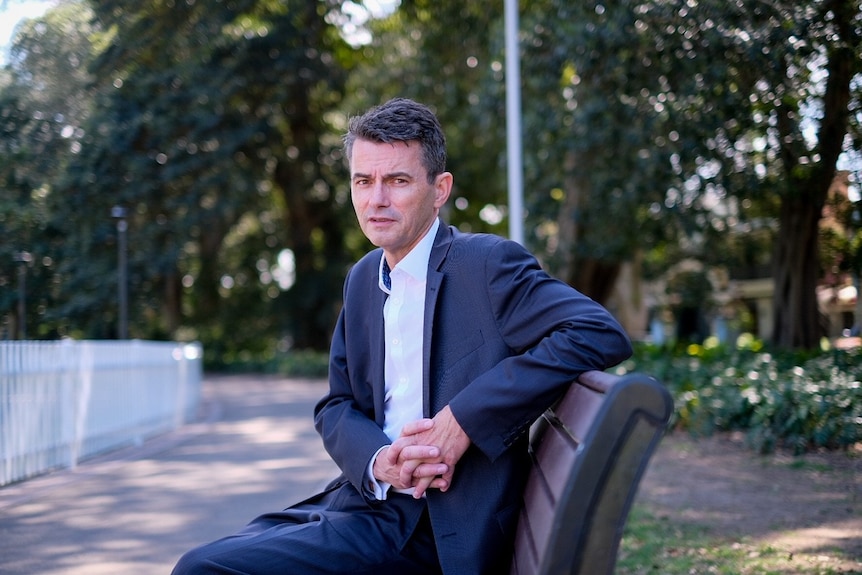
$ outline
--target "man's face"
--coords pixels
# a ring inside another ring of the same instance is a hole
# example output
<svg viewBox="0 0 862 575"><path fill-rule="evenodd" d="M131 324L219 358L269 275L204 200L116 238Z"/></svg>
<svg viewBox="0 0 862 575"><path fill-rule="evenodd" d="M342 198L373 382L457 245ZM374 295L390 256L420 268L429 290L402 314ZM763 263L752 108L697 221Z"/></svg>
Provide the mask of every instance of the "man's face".
<svg viewBox="0 0 862 575"><path fill-rule="evenodd" d="M437 176L432 184L428 182L427 172L421 161L421 148L418 142L377 143L359 139L354 142L350 164L352 202L362 231L375 246L383 247L388 264L393 267L420 241L449 197L452 184L452 174L445 172Z"/></svg>

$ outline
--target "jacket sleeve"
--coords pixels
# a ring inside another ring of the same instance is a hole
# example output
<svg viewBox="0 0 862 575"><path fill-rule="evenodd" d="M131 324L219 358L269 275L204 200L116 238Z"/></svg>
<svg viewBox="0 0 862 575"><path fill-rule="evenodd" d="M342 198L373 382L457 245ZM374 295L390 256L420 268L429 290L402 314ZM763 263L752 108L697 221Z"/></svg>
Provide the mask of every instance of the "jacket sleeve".
<svg viewBox="0 0 862 575"><path fill-rule="evenodd" d="M345 282L345 307L341 311L334 331L330 354L328 393L317 404L314 411L315 428L322 438L325 448L344 475L369 501L375 498L369 489L367 471L371 459L380 448L391 443L379 424L375 422L372 382L366 380L362 373L349 373L348 368L348 342L346 338L347 325L345 308L349 303L347 295L350 273Z"/></svg>
<svg viewBox="0 0 862 575"><path fill-rule="evenodd" d="M568 285L548 275L529 252L515 242L503 241L493 245L482 267L487 304L493 313L497 334L509 349L509 355L475 376L449 403L455 417L477 447L493 461L527 431L532 422L564 392L573 380L585 371L606 369L628 358L632 351L630 340L620 325L605 308Z"/></svg>

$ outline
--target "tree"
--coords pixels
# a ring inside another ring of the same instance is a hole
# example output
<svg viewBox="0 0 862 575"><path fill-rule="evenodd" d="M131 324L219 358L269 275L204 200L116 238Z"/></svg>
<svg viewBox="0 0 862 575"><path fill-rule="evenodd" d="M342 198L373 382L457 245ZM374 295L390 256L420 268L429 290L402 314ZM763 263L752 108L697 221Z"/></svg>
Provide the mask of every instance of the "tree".
<svg viewBox="0 0 862 575"><path fill-rule="evenodd" d="M114 285L116 238L108 211L116 204L130 208L133 324L136 337L203 338L219 354L258 349L280 336L300 347L326 347L344 272L355 254L367 248L351 213L339 137L348 115L396 94L414 97L434 106L446 128L456 185L449 221L472 230L501 232L506 225L503 12L499 3L481 0L464 5L406 0L389 17L370 23L372 43L356 48L343 40L350 18L338 2L243 0L215 4L100 0L92 2L94 19L44 18L27 28L0 88L2 178L1 217L18 245L38 245L34 281L45 281L42 323L53 313L54 327L44 333L108 337L116 320ZM528 242L552 272L603 302L623 261L645 261L656 274L684 257L720 264L760 257L737 230L748 224L764 242L775 232L776 344L809 348L820 340L814 288L820 209L840 152L862 145L859 111L859 5L849 0L754 2L746 0L622 0L618 2L539 0L523 7L521 33ZM0 263L0 303L11 310L14 268ZM272 281L292 256L295 284ZM67 76L66 90L41 88ZM80 35L63 32L67 21Z"/></svg>
<svg viewBox="0 0 862 575"><path fill-rule="evenodd" d="M26 321L29 338L55 337L66 334L61 318L55 314L59 297L58 250L61 243L58 229L51 224L50 196L52 180L59 176L81 143L82 127L89 114L89 75L85 67L91 52L89 14L85 4L69 1L39 19L26 22L19 29L10 51L10 61L0 73L3 79L0 83L0 221L3 225L3 240L0 247L0 306L6 324L12 316L18 323L24 319L17 316L18 290L14 289L19 264L26 267ZM15 255L24 252L29 255L29 262L17 263ZM61 218L70 218L70 213L64 212Z"/></svg>
<svg viewBox="0 0 862 575"><path fill-rule="evenodd" d="M525 20L526 101L546 95L535 116L524 123L538 128L531 169L547 197L535 196L530 209L540 231L559 213L550 235L562 259L561 275L601 299L601 282L612 264L632 255L633 247L644 243L644 226L656 217L679 224L665 227L684 232L676 237L704 250L707 237L728 228L732 220L745 217L740 200L779 205L775 264L775 343L789 348L818 346L821 332L815 293L818 266L817 228L826 194L849 131L858 142L858 92L860 67L858 2L845 1L760 3L738 0L731 2L642 1L565 3L552 1ZM806 120L814 123L816 138L805 137ZM718 201L724 206L724 217L709 206ZM564 170L541 170L548 162Z"/></svg>
<svg viewBox="0 0 862 575"><path fill-rule="evenodd" d="M635 258L641 246L672 242L685 246L682 255L718 260L720 243L735 237L726 233L747 219L773 217L778 222L774 272L776 289L774 343L786 347L817 347L821 333L815 290L818 273L817 227L840 152L859 145L860 6L848 0L798 2L690 1L563 2L551 0L530 6L522 15L522 30L528 224L533 243L544 246L545 259L556 273L602 302L607 296L620 263ZM814 138L806 137L807 127L813 127Z"/></svg>
<svg viewBox="0 0 862 575"><path fill-rule="evenodd" d="M858 2L850 0L833 0L811 3L805 6L787 5L784 21L797 36L787 40L801 45L797 58L786 57L776 62L777 76L772 84L774 91L774 106L769 112L771 141L780 163L780 169L785 178L781 196L780 228L775 265L775 321L772 339L781 346L812 348L817 346L823 331L815 290L819 267L818 230L828 191L835 175L837 163L851 129L858 145L860 96L858 78L862 70L862 31L859 26L862 9ZM804 137L805 106L820 110L816 115L816 136L812 142ZM817 83L810 75L812 71L824 73L825 79ZM851 128L851 113L856 111Z"/></svg>
<svg viewBox="0 0 862 575"><path fill-rule="evenodd" d="M98 103L82 150L69 170L58 198L73 204L92 206L105 215L114 203L129 206L131 230L144 249L133 255L132 268L138 284L138 318L149 318L149 333L174 336L186 319L196 328L187 335L212 340L211 350L225 343L222 336L231 332L240 348L262 338L260 330L290 334L296 346L324 348L327 344L340 282L346 263L340 231L347 198L335 190L340 163L326 118L342 98L344 71L350 52L327 16L336 6L309 1L283 2L248 0L212 6L192 3L141 3L108 0L93 3L97 20L104 33L102 49L92 67L99 86ZM273 290L272 271L283 248L293 252L297 282L287 291ZM73 234L72 250L106 261L109 250L89 239L109 224L96 219L89 234ZM93 281L69 269L70 285L87 285ZM287 314L287 321L272 316L270 304ZM234 258L227 255L232 245L239 251ZM232 328L250 322L250 330ZM238 289L247 282L257 289ZM239 267L226 270L228 261Z"/></svg>
<svg viewBox="0 0 862 575"><path fill-rule="evenodd" d="M736 121L735 102L718 101L736 68L698 73L703 62L690 62L693 51L685 29L696 17L677 13L677 3L623 3L608 8L597 2L576 3L549 1L531 5L522 16L522 32L528 240L553 272L602 302L609 295L619 265L645 244L686 240L686 232L698 230L701 244L722 234L718 223L713 231L708 210L701 206L700 192L712 176L702 167L716 131ZM369 73L361 75L358 84L367 93L414 95L436 107L448 129L456 180L472 205L505 207L505 144L502 9L493 2L443 7L415 0L403 3L397 13L376 27ZM718 52L733 42L728 32L702 26ZM472 226L481 217L477 210L460 213L457 208L451 219L461 216ZM659 215L678 219L678 228L659 221ZM464 43L451 43L452 34L465 38ZM487 229L500 232L501 219ZM676 103L674 89L683 94ZM704 86L715 87L712 94Z"/></svg>

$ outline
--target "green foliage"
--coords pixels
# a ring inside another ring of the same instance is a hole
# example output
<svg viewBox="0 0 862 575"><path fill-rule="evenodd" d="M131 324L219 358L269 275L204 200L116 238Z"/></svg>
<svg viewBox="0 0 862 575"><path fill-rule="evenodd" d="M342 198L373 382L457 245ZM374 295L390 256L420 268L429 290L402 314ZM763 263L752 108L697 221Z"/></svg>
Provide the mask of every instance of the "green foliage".
<svg viewBox="0 0 862 575"><path fill-rule="evenodd" d="M421 99L436 109L447 133L456 188L443 216L463 229L506 233L504 10L492 0L461 3L404 0L386 18L361 22L362 3L312 0L238 0L230 2L133 2L129 0L67 1L20 29L0 78L0 313L6 322L16 314L16 268L10 254L24 249L34 256L28 270L27 323L38 337L113 337L117 321L116 284L117 236L108 211L117 204L129 208L130 328L132 337L197 339L220 356L271 354L271 341L288 340L291 347L325 349L339 305L341 280L352 259L369 247L354 223L339 142L348 116L396 94ZM818 186L846 140L859 149L859 120L859 82L843 83L860 69L858 2L618 1L536 0L522 5L520 30L527 242L551 271L602 301L623 261L644 259L651 278L686 258L752 270L766 267L780 214L819 217ZM813 303L813 271L805 268L817 255L784 249L787 292L806 294L805 302L783 302L779 318L794 318ZM277 261L286 250L295 258L294 283L289 289L271 281ZM841 248L841 265L859 270L859 240ZM817 241L792 221L781 224L805 246ZM370 44L358 45L348 32L358 25L370 31ZM817 329L814 320L791 323L792 332ZM811 122L817 142L803 137L804 118ZM814 198L785 208L786 199Z"/></svg>
<svg viewBox="0 0 862 575"><path fill-rule="evenodd" d="M862 440L862 349L798 353L765 351L760 341L748 340L742 346L733 348L692 345L677 350L639 344L634 357L621 366L627 371L641 371L653 375L667 386L675 398L674 426L697 434L708 434L719 431L745 431L753 449L766 453L778 448L788 449L796 453L819 449L847 449Z"/></svg>
<svg viewBox="0 0 862 575"><path fill-rule="evenodd" d="M7 319L16 302L14 266L9 251L30 251L28 315L39 308L41 316L27 323L40 329L39 337L113 337L117 320L117 235L109 215L113 205L125 206L129 213L129 288L130 336L151 339L196 339L219 354L258 353L286 335L299 347L326 347L349 258L344 237L352 219L339 148L337 113L353 53L333 23L340 7L336 2L247 0L212 6L202 3L140 3L117 0L65 3L21 28L0 84L0 221L5 229L0 254L0 310ZM280 259L288 250L293 257L292 282L274 281Z"/></svg>
<svg viewBox="0 0 862 575"><path fill-rule="evenodd" d="M278 373L286 376L297 377L320 378L325 378L328 373L329 358L328 354L311 350L298 350L286 353L278 362Z"/></svg>
<svg viewBox="0 0 862 575"><path fill-rule="evenodd" d="M52 10L41 21L27 21L20 28L10 52L10 62L0 73L0 231L0 323L0 334L11 328L9 310L17 309L20 277L15 255L24 252L30 255L24 278L27 337L39 339L70 335L57 313L58 299L64 296L77 301L78 291L63 292L60 251L62 241L50 195L52 182L62 174L70 156L78 150L83 132L81 127L88 115L88 85L92 80L85 67L91 50L89 39L91 13L84 3L69 1ZM61 218L72 219L76 215L74 210L63 212Z"/></svg>
<svg viewBox="0 0 862 575"><path fill-rule="evenodd" d="M684 270L672 275L667 282L667 292L673 296L672 299L674 305L681 307L708 307L713 289L706 273L699 270Z"/></svg>
<svg viewBox="0 0 862 575"><path fill-rule="evenodd" d="M277 374L287 377L310 378L318 379L325 378L328 373L329 357L328 353L312 350L297 350L279 351L273 348L260 350L256 353L250 352L246 349L222 350L204 348L204 369L210 372L229 373L258 373Z"/></svg>

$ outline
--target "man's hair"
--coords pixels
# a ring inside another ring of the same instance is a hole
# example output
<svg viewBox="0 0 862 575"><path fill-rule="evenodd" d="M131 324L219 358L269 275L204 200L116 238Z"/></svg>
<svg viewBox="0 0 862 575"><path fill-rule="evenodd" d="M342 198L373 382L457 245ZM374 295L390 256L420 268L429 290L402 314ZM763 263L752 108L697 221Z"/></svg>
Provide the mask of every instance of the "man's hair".
<svg viewBox="0 0 862 575"><path fill-rule="evenodd" d="M427 171L429 183L433 183L434 179L446 170L446 146L445 137L438 119L428 107L406 98L395 98L381 105L372 108L362 115L350 118L347 132L344 137L344 149L349 162L354 144L357 139L380 143L387 143L416 141L420 144L423 164Z"/></svg>

